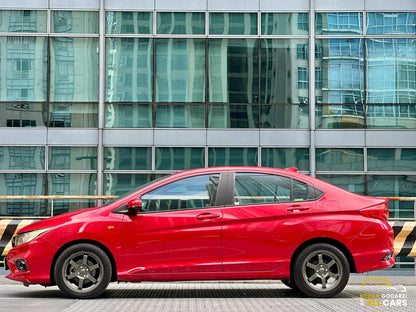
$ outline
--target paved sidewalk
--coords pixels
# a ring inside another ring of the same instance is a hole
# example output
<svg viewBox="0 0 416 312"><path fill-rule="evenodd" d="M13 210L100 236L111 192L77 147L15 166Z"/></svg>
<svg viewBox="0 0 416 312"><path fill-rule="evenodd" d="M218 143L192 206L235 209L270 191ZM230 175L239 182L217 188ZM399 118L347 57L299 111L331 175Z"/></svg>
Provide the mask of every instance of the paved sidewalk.
<svg viewBox="0 0 416 312"><path fill-rule="evenodd" d="M343 292L335 298L327 299L317 299L305 298L277 281L267 282L249 281L247 282L182 282L154 283L146 282L137 284L115 283L110 284L106 292L99 299L82 300L66 299L56 287L31 286L27 288L20 284L12 283L0 283L0 311L11 312L17 311L44 312L52 311L77 312L82 311L107 312L127 312L136 311L161 312L165 311L174 312L191 311L200 312L220 311L229 312L236 311L240 312L297 311L309 312L318 311L416 311L416 286L395 287L389 290L378 286L369 286L362 290L362 285L354 284L349 284ZM362 294L369 296L380 297L377 299L359 299ZM397 297L400 292L401 298Z"/></svg>

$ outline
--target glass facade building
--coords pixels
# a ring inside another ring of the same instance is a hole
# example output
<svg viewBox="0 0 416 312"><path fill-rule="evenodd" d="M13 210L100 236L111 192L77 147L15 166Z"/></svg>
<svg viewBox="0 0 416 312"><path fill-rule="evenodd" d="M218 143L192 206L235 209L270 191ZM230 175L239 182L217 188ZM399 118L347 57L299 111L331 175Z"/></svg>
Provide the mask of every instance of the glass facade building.
<svg viewBox="0 0 416 312"><path fill-rule="evenodd" d="M168 0L119 1L111 0L60 1L56 0L3 0L0 9L0 195L119 195L160 176L180 170L212 166L236 165L292 167L356 193L377 196L416 196L416 2L411 0L383 1L372 0L335 2L327 0L272 1ZM0 201L0 216L44 216L50 214L48 201ZM390 202L390 217L396 220L415 220L415 208L412 202ZM53 204L57 214L97 203L61 200ZM414 258L402 258L401 262L414 262Z"/></svg>

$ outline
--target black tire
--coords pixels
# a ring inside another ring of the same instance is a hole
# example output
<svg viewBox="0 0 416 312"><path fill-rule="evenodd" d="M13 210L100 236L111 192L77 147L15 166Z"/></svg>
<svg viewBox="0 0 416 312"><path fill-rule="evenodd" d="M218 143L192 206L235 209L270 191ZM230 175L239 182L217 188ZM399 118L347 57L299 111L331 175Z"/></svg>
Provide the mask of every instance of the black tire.
<svg viewBox="0 0 416 312"><path fill-rule="evenodd" d="M293 273L293 281L304 295L309 297L326 298L334 297L344 289L349 279L350 269L349 264L344 254L337 248L331 245L323 243L319 243L307 247L296 257Z"/></svg>
<svg viewBox="0 0 416 312"><path fill-rule="evenodd" d="M106 253L101 249L94 245L84 243L73 245L62 252L56 261L54 273L55 281L62 292L67 296L79 299L87 299L97 297L103 293L107 287L111 279L112 273L112 268L110 260Z"/></svg>
<svg viewBox="0 0 416 312"><path fill-rule="evenodd" d="M282 279L281 282L286 286L292 289L297 291L298 289L297 285L294 283L293 279Z"/></svg>

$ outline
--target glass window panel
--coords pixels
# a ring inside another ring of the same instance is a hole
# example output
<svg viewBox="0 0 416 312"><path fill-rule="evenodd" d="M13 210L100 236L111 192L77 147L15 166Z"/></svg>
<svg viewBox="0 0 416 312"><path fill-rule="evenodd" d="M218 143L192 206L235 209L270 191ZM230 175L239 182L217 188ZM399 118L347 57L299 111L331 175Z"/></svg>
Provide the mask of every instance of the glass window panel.
<svg viewBox="0 0 416 312"><path fill-rule="evenodd" d="M145 38L107 38L106 43L106 102L152 102L153 96L153 40Z"/></svg>
<svg viewBox="0 0 416 312"><path fill-rule="evenodd" d="M316 13L315 18L315 35L329 35L362 34L362 13L354 12L331 12L329 13Z"/></svg>
<svg viewBox="0 0 416 312"><path fill-rule="evenodd" d="M0 194L6 194L11 196L22 195L45 195L45 174L19 173L9 173L7 174L0 174ZM47 215L47 208L45 200L9 200L5 201L3 199L0 203L0 216L42 216Z"/></svg>
<svg viewBox="0 0 416 312"><path fill-rule="evenodd" d="M0 10L0 32L17 32L40 33L46 33L47 15L47 11L15 10Z"/></svg>
<svg viewBox="0 0 416 312"><path fill-rule="evenodd" d="M11 102L7 103L0 103L0 127L46 127L47 111L47 107L46 103Z"/></svg>
<svg viewBox="0 0 416 312"><path fill-rule="evenodd" d="M304 99L308 99L309 78L308 69L308 40L300 39L264 39L261 43L261 103L303 103Z"/></svg>
<svg viewBox="0 0 416 312"><path fill-rule="evenodd" d="M45 165L45 151L44 147L38 147L30 146L32 147L16 146L2 146L0 149L0 169L11 170L17 170L21 169L25 170L36 169L44 169Z"/></svg>
<svg viewBox="0 0 416 312"><path fill-rule="evenodd" d="M309 27L309 13L262 13L261 18L261 35L307 35Z"/></svg>
<svg viewBox="0 0 416 312"><path fill-rule="evenodd" d="M209 175L203 175L186 178L167 184L145 194L141 198L144 211L150 212L157 211L167 211L183 209L205 208L207 207L216 206L216 197L220 174L211 174Z"/></svg>
<svg viewBox="0 0 416 312"><path fill-rule="evenodd" d="M388 148L379 148L375 149L368 149L367 154L367 162L369 171L416 171L416 149L406 148L386 149Z"/></svg>
<svg viewBox="0 0 416 312"><path fill-rule="evenodd" d="M291 187L292 181L290 178L276 175L247 173L236 173L235 178L234 201L235 205L242 205L257 204L272 203L291 202ZM305 183L305 190L307 196L307 189Z"/></svg>
<svg viewBox="0 0 416 312"><path fill-rule="evenodd" d="M126 12L106 11L106 33L111 34L153 34L153 16L152 12Z"/></svg>
<svg viewBox="0 0 416 312"><path fill-rule="evenodd" d="M105 166L104 164L106 170L151 170L152 164L152 149L149 147L106 147L104 150L105 155L104 158Z"/></svg>
<svg viewBox="0 0 416 312"><path fill-rule="evenodd" d="M258 152L257 148L227 148L213 147L208 149L208 167L221 166L258 166Z"/></svg>
<svg viewBox="0 0 416 312"><path fill-rule="evenodd" d="M49 106L49 127L62 127L85 128L98 128L98 104L88 104L78 103L74 104L56 103L51 103Z"/></svg>
<svg viewBox="0 0 416 312"><path fill-rule="evenodd" d="M366 65L367 75L367 103L406 104L416 103L416 40L412 39L394 39L380 38L378 39L367 39L366 44L366 51L367 61Z"/></svg>
<svg viewBox="0 0 416 312"><path fill-rule="evenodd" d="M75 11L52 11L51 16L52 32L59 33L91 33L98 34L99 18L99 12Z"/></svg>
<svg viewBox="0 0 416 312"><path fill-rule="evenodd" d="M324 105L318 104L316 107L316 128L335 129L345 129L364 128L365 124L364 109L364 105L356 105L352 104L344 105Z"/></svg>
<svg viewBox="0 0 416 312"><path fill-rule="evenodd" d="M181 12L182 13L174 12L162 12L157 14L157 34L205 34L205 13L200 12L196 13L188 12L187 13Z"/></svg>
<svg viewBox="0 0 416 312"><path fill-rule="evenodd" d="M97 170L97 147L49 147L49 169L78 170Z"/></svg>
<svg viewBox="0 0 416 312"><path fill-rule="evenodd" d="M205 106L199 105L156 105L156 128L205 128Z"/></svg>
<svg viewBox="0 0 416 312"><path fill-rule="evenodd" d="M208 124L210 128L259 128L259 105L210 105L208 114L209 118Z"/></svg>
<svg viewBox="0 0 416 312"><path fill-rule="evenodd" d="M52 173L48 175L48 195L96 195L97 174L93 173L89 174L79 173Z"/></svg>
<svg viewBox="0 0 416 312"><path fill-rule="evenodd" d="M368 196L374 196L411 197L416 197L416 176L402 175L392 176L388 175L368 175L367 180ZM414 201L389 201L390 218L414 218Z"/></svg>
<svg viewBox="0 0 416 312"><path fill-rule="evenodd" d="M309 171L309 148L261 148L261 160L262 166L267 167L284 168L295 167L302 171Z"/></svg>
<svg viewBox="0 0 416 312"><path fill-rule="evenodd" d="M10 36L6 37L0 37L0 46L1 50L0 59L0 87L1 101L46 101L47 79L47 39L44 37L15 37Z"/></svg>
<svg viewBox="0 0 416 312"><path fill-rule="evenodd" d="M351 192L362 195L365 195L365 177L362 175L332 175L324 174L326 175L319 174L318 173L317 178L329 183L337 186Z"/></svg>
<svg viewBox="0 0 416 312"><path fill-rule="evenodd" d="M153 114L152 111L152 105L148 104L138 105L140 104L106 104L106 112L105 119L106 117L106 122L105 126L109 128L145 128L152 127Z"/></svg>
<svg viewBox="0 0 416 312"><path fill-rule="evenodd" d="M367 35L394 34L415 34L416 30L415 24L415 19L416 15L415 12L372 12L367 14Z"/></svg>
<svg viewBox="0 0 416 312"><path fill-rule="evenodd" d="M104 191L105 195L110 196L115 196L122 195L128 192L131 192L139 188L143 185L155 179L153 174L125 174L105 173L104 178Z"/></svg>
<svg viewBox="0 0 416 312"><path fill-rule="evenodd" d="M255 39L209 39L209 102L254 103L258 103L259 81L259 70L258 41Z"/></svg>
<svg viewBox="0 0 416 312"><path fill-rule="evenodd" d="M155 170L184 170L205 167L205 155L204 148L186 147L157 147L155 157Z"/></svg>
<svg viewBox="0 0 416 312"><path fill-rule="evenodd" d="M261 105L261 128L298 128L305 129L309 128L309 105Z"/></svg>
<svg viewBox="0 0 416 312"><path fill-rule="evenodd" d="M364 171L364 158L362 149L335 149L327 148L329 149L318 148L316 151L316 171Z"/></svg>
<svg viewBox="0 0 416 312"><path fill-rule="evenodd" d="M383 128L416 129L416 104L411 104L407 105L403 104L387 105L366 105L367 128Z"/></svg>
<svg viewBox="0 0 416 312"><path fill-rule="evenodd" d="M79 102L98 102L98 38L81 38L55 37L51 39L51 52L50 61L51 65L50 80L50 97L51 101L60 102L70 101Z"/></svg>
<svg viewBox="0 0 416 312"><path fill-rule="evenodd" d="M257 13L210 13L210 27L209 31L211 35L257 35Z"/></svg>
<svg viewBox="0 0 416 312"><path fill-rule="evenodd" d="M205 39L156 39L156 102L205 102Z"/></svg>

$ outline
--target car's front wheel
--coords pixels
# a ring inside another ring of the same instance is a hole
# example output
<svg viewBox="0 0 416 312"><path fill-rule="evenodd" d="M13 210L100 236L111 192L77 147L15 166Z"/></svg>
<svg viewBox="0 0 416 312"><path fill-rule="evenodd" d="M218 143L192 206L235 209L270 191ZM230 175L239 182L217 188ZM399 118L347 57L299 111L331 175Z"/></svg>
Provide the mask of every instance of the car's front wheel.
<svg viewBox="0 0 416 312"><path fill-rule="evenodd" d="M82 299L93 298L98 296L103 293L111 280L112 272L112 268L110 260L105 252L97 246L83 243L71 246L62 252L56 261L54 273L55 281L62 292L69 297Z"/></svg>
<svg viewBox="0 0 416 312"><path fill-rule="evenodd" d="M344 254L337 247L324 243L319 243L307 247L296 257L293 273L293 279L300 291L307 296L312 297L328 298L336 295L344 289L348 281L350 270L349 264Z"/></svg>

